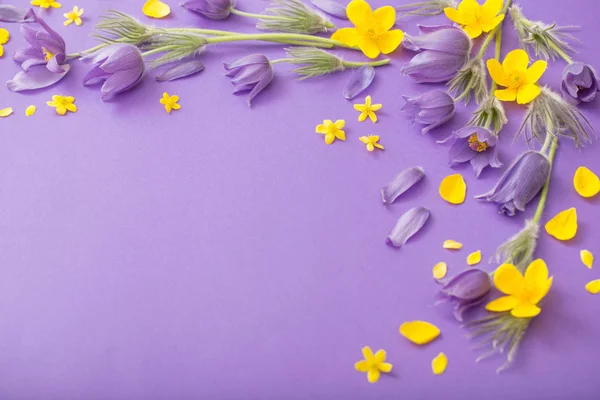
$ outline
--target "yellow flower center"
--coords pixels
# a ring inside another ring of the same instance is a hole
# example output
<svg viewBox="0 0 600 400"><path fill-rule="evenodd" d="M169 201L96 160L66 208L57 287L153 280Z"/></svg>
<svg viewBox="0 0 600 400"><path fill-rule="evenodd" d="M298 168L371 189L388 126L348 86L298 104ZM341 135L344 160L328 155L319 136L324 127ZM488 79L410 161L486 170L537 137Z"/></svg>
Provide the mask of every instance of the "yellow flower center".
<svg viewBox="0 0 600 400"><path fill-rule="evenodd" d="M473 151L480 152L487 150L488 146L488 144L484 142L479 141L477 134L473 134L468 138L468 142L469 146Z"/></svg>
<svg viewBox="0 0 600 400"><path fill-rule="evenodd" d="M45 61L50 61L54 56L54 54L49 51L45 48L42 48L42 49L44 56Z"/></svg>
<svg viewBox="0 0 600 400"><path fill-rule="evenodd" d="M519 71L511 71L513 72L509 73L507 78L508 88L515 89L515 88L519 88L525 81L525 72Z"/></svg>

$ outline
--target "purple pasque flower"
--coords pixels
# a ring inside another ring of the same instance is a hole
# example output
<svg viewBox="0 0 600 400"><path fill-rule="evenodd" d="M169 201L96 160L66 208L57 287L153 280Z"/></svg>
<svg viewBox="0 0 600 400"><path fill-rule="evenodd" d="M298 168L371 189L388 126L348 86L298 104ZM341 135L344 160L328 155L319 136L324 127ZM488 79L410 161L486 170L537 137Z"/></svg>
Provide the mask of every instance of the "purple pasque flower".
<svg viewBox="0 0 600 400"><path fill-rule="evenodd" d="M548 178L551 168L550 162L545 155L537 151L526 151L518 156L514 162L507 169L493 189L487 193L474 197L478 199L482 199L499 204L500 208L500 213L510 216L514 216L517 211L524 211L525 207L538 193L542 188Z"/></svg>
<svg viewBox="0 0 600 400"><path fill-rule="evenodd" d="M39 25L41 29L36 29L28 25L21 25L21 31L30 47L17 50L14 55L14 60L21 63L21 67L23 70L15 75L12 80L7 82L8 89L16 92L44 88L50 86L59 81L68 73L70 66L67 62L66 47L65 43L62 37L48 26L48 24L31 9L30 9L24 17L26 20L30 19Z"/></svg>
<svg viewBox="0 0 600 400"><path fill-rule="evenodd" d="M446 139L438 143L445 143L449 141L454 141L449 151L449 163L451 167L459 163L470 162L477 177L479 177L484 168L490 166L493 168L499 168L504 165L499 161L496 148L497 138L493 132L486 128L475 126L466 126L454 132Z"/></svg>
<svg viewBox="0 0 600 400"><path fill-rule="evenodd" d="M421 131L424 134L437 127L449 121L454 114L455 107L453 98L441 90L432 90L415 97L403 96L406 103L401 109L409 118L414 125L415 122L426 125Z"/></svg>
<svg viewBox="0 0 600 400"><path fill-rule="evenodd" d="M230 10L235 6L236 0L185 0L181 5L187 10L197 13L211 19L219 20L227 18L230 14Z"/></svg>
<svg viewBox="0 0 600 400"><path fill-rule="evenodd" d="M590 102L595 98L596 94L600 89L598 82L598 75L592 66L579 62L573 62L564 69L561 87L563 96L570 104L577 105L583 102Z"/></svg>
<svg viewBox="0 0 600 400"><path fill-rule="evenodd" d="M456 74L468 61L472 45L472 41L463 29L449 25L435 26L419 26L422 35L414 36L406 35L402 45L406 48L413 51L421 51L411 61L402 67L401 72L409 76L419 83L429 83L446 82L453 78Z"/></svg>
<svg viewBox="0 0 600 400"><path fill-rule="evenodd" d="M253 99L270 83L274 76L274 72L270 62L266 56L258 54L254 54L245 57L231 63L224 63L224 67L227 72L225 75L231 78L231 81L235 88L233 94L249 91L248 100L249 107Z"/></svg>
<svg viewBox="0 0 600 400"><path fill-rule="evenodd" d="M93 64L95 65L85 76L83 80L84 86L92 85L99 82L103 82L101 90L103 102L108 100L117 94L127 90L138 84L142 80L145 70L144 60L140 52L137 47L129 44L113 44L102 48L81 58L81 62Z"/></svg>
<svg viewBox="0 0 600 400"><path fill-rule="evenodd" d="M482 303L485 299L491 288L491 280L489 274L480 269L474 268L465 270L449 280L436 295L436 304L451 302L454 306L454 315L457 320L463 322L463 312L477 305Z"/></svg>

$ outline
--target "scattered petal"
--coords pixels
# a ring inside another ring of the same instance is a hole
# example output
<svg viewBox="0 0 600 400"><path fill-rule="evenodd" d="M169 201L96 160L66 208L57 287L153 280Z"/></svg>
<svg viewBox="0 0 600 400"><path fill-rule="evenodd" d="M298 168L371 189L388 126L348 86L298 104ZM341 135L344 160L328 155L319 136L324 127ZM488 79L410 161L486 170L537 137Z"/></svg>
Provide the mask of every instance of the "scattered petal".
<svg viewBox="0 0 600 400"><path fill-rule="evenodd" d="M478 264L481 260L481 251L479 250L477 251L472 253L468 255L467 260L468 265L472 266Z"/></svg>
<svg viewBox="0 0 600 400"><path fill-rule="evenodd" d="M587 291L591 294L595 294L593 295L600 293L600 279L596 279L598 280L594 280L587 283L585 287Z"/></svg>
<svg viewBox="0 0 600 400"><path fill-rule="evenodd" d="M425 175L424 169L421 167L411 167L399 173L394 180L381 189L383 203L387 205L391 204L401 195L412 187L417 183L422 180Z"/></svg>
<svg viewBox="0 0 600 400"><path fill-rule="evenodd" d="M439 375L443 374L446 369L448 363L448 359L446 355L442 352L440 352L432 361L432 370L434 374L435 375Z"/></svg>
<svg viewBox="0 0 600 400"><path fill-rule="evenodd" d="M375 148L379 149L384 150L384 147L380 144L378 143L380 138L379 136L375 135L370 135L366 136L363 136L358 139L363 143L366 144L367 149L369 152L373 152Z"/></svg>
<svg viewBox="0 0 600 400"><path fill-rule="evenodd" d="M439 188L439 192L442 198L448 202L452 204L461 204L464 202L466 195L466 184L461 174L454 174L448 176L443 179L441 183Z"/></svg>
<svg viewBox="0 0 600 400"><path fill-rule="evenodd" d="M328 14L338 18L348 20L346 13L346 7L332 0L311 0L312 4L319 9Z"/></svg>
<svg viewBox="0 0 600 400"><path fill-rule="evenodd" d="M10 116L12 113L13 115L13 110L11 107L7 107L9 108L0 109L0 118L2 118Z"/></svg>
<svg viewBox="0 0 600 400"><path fill-rule="evenodd" d="M159 18L157 19L163 18L169 15L171 11L169 6L159 0L147 0L143 7L142 12L147 16L153 18Z"/></svg>
<svg viewBox="0 0 600 400"><path fill-rule="evenodd" d="M0 4L0 21L5 22L15 22L19 23L26 22L32 22L32 18L28 14L28 10L24 9L20 9L10 5L4 5Z"/></svg>
<svg viewBox="0 0 600 400"><path fill-rule="evenodd" d="M446 240L445 242L444 240L443 247L444 249L455 250L460 250L463 246L463 244L459 242L452 240Z"/></svg>
<svg viewBox="0 0 600 400"><path fill-rule="evenodd" d="M576 234L578 226L576 208L569 208L571 209L564 210L559 213L553 218L546 223L545 228L547 233L559 240L564 241L572 239Z"/></svg>
<svg viewBox="0 0 600 400"><path fill-rule="evenodd" d="M27 117L34 115L37 110L37 107L35 105L31 105L27 107L25 113Z"/></svg>
<svg viewBox="0 0 600 400"><path fill-rule="evenodd" d="M430 211L425 207L416 207L409 210L401 216L387 238L387 242L394 246L399 248L401 247L424 226L430 215Z"/></svg>
<svg viewBox="0 0 600 400"><path fill-rule="evenodd" d="M600 192L600 178L593 172L584 166L580 166L576 171L573 180L574 187L578 194L585 198L589 198L594 196Z"/></svg>
<svg viewBox="0 0 600 400"><path fill-rule="evenodd" d="M204 68L204 64L197 60L192 60L175 66L162 73L162 74L156 77L156 80L160 82L170 81L187 77L195 74L201 72Z"/></svg>
<svg viewBox="0 0 600 400"><path fill-rule="evenodd" d="M432 271L434 279L438 280L442 279L446 276L447 272L447 264L444 262L439 262L433 267Z"/></svg>
<svg viewBox="0 0 600 400"><path fill-rule="evenodd" d="M416 344L421 345L429 343L440 335L440 330L434 325L428 322L424 321L420 321L411 321L403 323L400 327L400 333L409 340Z"/></svg>
<svg viewBox="0 0 600 400"><path fill-rule="evenodd" d="M343 90L343 95L346 99L351 100L355 98L359 94L369 87L373 80L375 76L375 68L369 65L364 65L352 73L350 77Z"/></svg>
<svg viewBox="0 0 600 400"><path fill-rule="evenodd" d="M594 261L594 255L588 250L581 250L580 253L580 257L583 264L589 269L591 269L593 265Z"/></svg>

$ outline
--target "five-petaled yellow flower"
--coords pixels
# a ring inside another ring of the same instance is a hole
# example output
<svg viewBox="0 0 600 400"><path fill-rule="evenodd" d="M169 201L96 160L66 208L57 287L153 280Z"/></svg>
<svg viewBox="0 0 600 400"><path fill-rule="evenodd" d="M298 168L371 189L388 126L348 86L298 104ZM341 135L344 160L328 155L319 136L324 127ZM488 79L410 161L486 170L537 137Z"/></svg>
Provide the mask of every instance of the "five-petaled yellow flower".
<svg viewBox="0 0 600 400"><path fill-rule="evenodd" d="M350 46L358 46L365 55L370 58L376 58L380 53L387 54L392 52L401 44L404 34L400 29L391 30L395 23L396 17L396 12L394 8L390 6L384 6L373 11L370 5L365 0L353 0L347 5L346 12L349 19L354 25L354 28L342 28L337 30L331 37L331 39L340 41Z"/></svg>
<svg viewBox="0 0 600 400"><path fill-rule="evenodd" d="M9 41L10 37L10 33L6 29L2 28L0 28L0 57L2 57L4 53L4 49L2 45L7 43Z"/></svg>
<svg viewBox="0 0 600 400"><path fill-rule="evenodd" d="M463 0L456 9L451 7L446 7L444 10L446 16L452 21L460 24L468 35L472 38L477 38L484 32L491 32L496 26L502 22L506 15L498 13L502 10L503 0L487 0L482 6L475 0Z"/></svg>
<svg viewBox="0 0 600 400"><path fill-rule="evenodd" d="M50 8L60 8L61 4L54 0L32 0L30 5L36 6L47 9Z"/></svg>
<svg viewBox="0 0 600 400"><path fill-rule="evenodd" d="M75 102L75 98L71 96L65 96L55 95L51 97L53 100L47 102L47 105L56 109L57 114L63 116L69 111L74 113L77 112L77 106L73 103Z"/></svg>
<svg viewBox="0 0 600 400"><path fill-rule="evenodd" d="M374 151L375 148L378 148L382 150L385 148L380 144L378 142L380 138L380 137L376 135L371 135L367 136L363 136L358 139L363 143L366 144L367 150L370 152Z"/></svg>
<svg viewBox="0 0 600 400"><path fill-rule="evenodd" d="M182 107L181 106L178 102L180 97L176 95L170 96L167 92L163 92L163 96L160 100L160 103L164 106L167 113L171 113L172 110L178 110Z"/></svg>
<svg viewBox="0 0 600 400"><path fill-rule="evenodd" d="M345 120L337 120L335 123L331 120L324 120L322 124L317 125L316 132L325 135L325 141L328 145L332 143L337 139L340 140L345 141L346 137L343 129L345 125Z"/></svg>
<svg viewBox="0 0 600 400"><path fill-rule="evenodd" d="M367 373L367 378L370 383L375 383L379 380L381 372L388 373L392 371L392 364L385 362L386 358L386 354L385 350L380 349L374 355L370 347L366 346L362 350L364 360L361 360L355 363L355 368L357 371Z"/></svg>
<svg viewBox="0 0 600 400"><path fill-rule="evenodd" d="M493 92L497 98L502 101L513 101L516 99L518 104L526 104L532 101L539 95L541 91L540 87L536 83L544 73L547 67L547 62L542 60L535 61L528 69L529 59L527 52L521 49L517 49L508 53L501 65L497 59L491 59L487 61L487 67L491 77L496 84L507 88Z"/></svg>
<svg viewBox="0 0 600 400"><path fill-rule="evenodd" d="M528 267L523 276L519 270L512 264L503 264L494 272L494 284L496 288L507 295L492 301L485 306L488 311L499 312L510 311L514 317L523 318L530 318L539 314L541 310L537 305L546 295L551 288L553 277L548 277L548 270L545 262L541 259L535 259Z"/></svg>
<svg viewBox="0 0 600 400"><path fill-rule="evenodd" d="M354 107L356 110L361 112L358 118L358 121L361 122L365 121L368 116L373 123L377 122L377 115L374 113L382 108L382 104L372 104L372 100L370 95L365 98L365 104L355 104Z"/></svg>
<svg viewBox="0 0 600 400"><path fill-rule="evenodd" d="M70 12L63 14L65 18L67 18L68 19L64 22L64 26L67 26L73 23L74 23L78 26L81 26L83 22L81 18L82 14L84 13L84 9L82 7L80 10L78 6L74 6L72 10Z"/></svg>

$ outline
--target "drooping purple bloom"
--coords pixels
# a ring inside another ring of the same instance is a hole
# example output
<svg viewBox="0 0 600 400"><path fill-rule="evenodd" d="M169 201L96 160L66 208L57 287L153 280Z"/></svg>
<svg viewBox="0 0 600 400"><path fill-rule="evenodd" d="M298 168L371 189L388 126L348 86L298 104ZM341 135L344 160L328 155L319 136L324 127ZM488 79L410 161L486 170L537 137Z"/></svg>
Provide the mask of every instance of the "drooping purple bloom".
<svg viewBox="0 0 600 400"><path fill-rule="evenodd" d="M401 216L387 238L387 243L399 248L403 246L410 238L420 231L427 221L430 215L430 211L425 207L416 207L409 210Z"/></svg>
<svg viewBox="0 0 600 400"><path fill-rule="evenodd" d="M500 213L514 216L517 211L524 211L525 207L537 194L541 190L549 175L551 168L548 158L543 154L537 151L526 151L517 157L511 166L507 169L494 188L487 193L474 197L499 204L500 208Z"/></svg>
<svg viewBox="0 0 600 400"><path fill-rule="evenodd" d="M449 151L449 164L451 167L459 163L470 162L477 177L479 177L485 167L490 166L493 168L499 168L504 165L499 161L496 148L497 138L493 132L486 128L474 126L467 126L453 132L451 136L438 143L445 143L449 141L454 141Z"/></svg>
<svg viewBox="0 0 600 400"><path fill-rule="evenodd" d="M94 84L99 82L103 82L101 90L102 96L102 100L108 100L118 93L128 90L139 83L144 76L145 68L143 57L137 47L129 44L113 44L80 58L82 62L93 64L95 65L85 76L83 82L85 86Z"/></svg>
<svg viewBox="0 0 600 400"><path fill-rule="evenodd" d="M468 309L482 303L485 299L491 288L491 280L488 273L479 269L474 268L470 268L451 278L449 282L443 286L436 296L436 304L451 302L454 306L454 316L459 321L463 321L463 313Z"/></svg>
<svg viewBox="0 0 600 400"><path fill-rule="evenodd" d="M226 71L226 76L232 78L231 81L235 88L233 94L249 91L248 100L249 107L253 99L270 83L274 76L274 72L270 62L264 55L254 54L230 63L224 63L224 67Z"/></svg>
<svg viewBox="0 0 600 400"><path fill-rule="evenodd" d="M312 4L316 7L328 14L334 16L338 18L347 20L348 19L345 6L335 1L331 0L311 0Z"/></svg>
<svg viewBox="0 0 600 400"><path fill-rule="evenodd" d="M450 120L454 114L455 107L453 98L441 90L433 90L414 97L403 96L406 102L401 111L407 114L413 124L416 122L422 124L427 125L420 131L424 134Z"/></svg>
<svg viewBox="0 0 600 400"><path fill-rule="evenodd" d="M27 10L18 8L11 5L0 5L0 22L12 22L16 23L31 22L33 21L33 17L29 16Z"/></svg>
<svg viewBox="0 0 600 400"><path fill-rule="evenodd" d="M185 8L185 9L199 14L211 19L219 20L227 18L230 14L230 10L235 6L236 0L187 0L180 4Z"/></svg>
<svg viewBox="0 0 600 400"><path fill-rule="evenodd" d="M402 45L406 48L413 51L421 51L411 61L402 67L401 72L409 76L419 83L429 83L446 82L453 78L459 70L468 62L472 44L471 40L463 29L449 25L435 26L420 26L421 36L414 36L406 35Z"/></svg>
<svg viewBox="0 0 600 400"><path fill-rule="evenodd" d="M369 65L364 65L351 74L350 78L343 89L343 95L346 99L351 100L355 98L359 94L369 87L373 80L375 76L375 68Z"/></svg>
<svg viewBox="0 0 600 400"><path fill-rule="evenodd" d="M13 79L7 82L7 87L14 92L44 88L50 86L59 81L68 73L70 66L67 62L66 50L66 46L62 37L48 26L46 22L40 17L39 18L31 8L23 18L30 19L41 27L41 29L35 29L28 25L21 25L21 31L30 47L17 50L14 55L15 61L20 62L23 70L15 75Z"/></svg>
<svg viewBox="0 0 600 400"><path fill-rule="evenodd" d="M574 105L578 105L582 102L590 102L595 98L596 94L600 89L598 82L598 75L592 66L579 62L575 62L570 64L564 69L561 88L563 97L570 103Z"/></svg>
<svg viewBox="0 0 600 400"><path fill-rule="evenodd" d="M414 168L409 168L401 172L387 185L381 189L383 203L387 205L391 204L401 195L423 179L425 175L424 169L421 167L412 167Z"/></svg>

